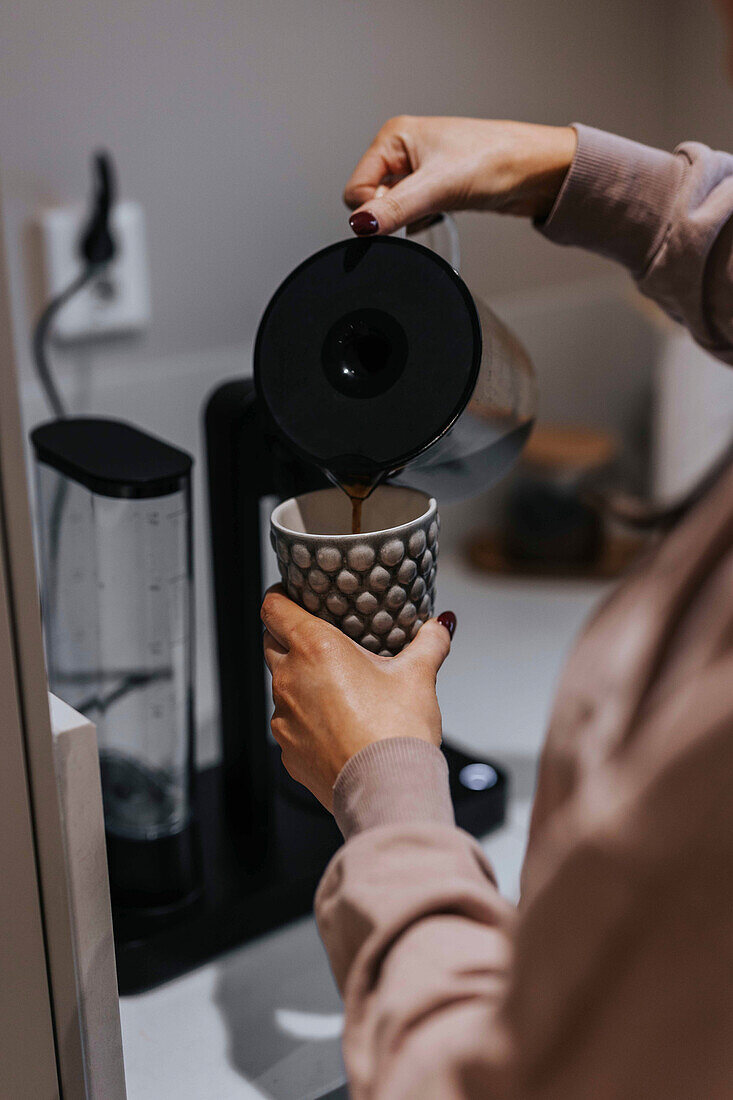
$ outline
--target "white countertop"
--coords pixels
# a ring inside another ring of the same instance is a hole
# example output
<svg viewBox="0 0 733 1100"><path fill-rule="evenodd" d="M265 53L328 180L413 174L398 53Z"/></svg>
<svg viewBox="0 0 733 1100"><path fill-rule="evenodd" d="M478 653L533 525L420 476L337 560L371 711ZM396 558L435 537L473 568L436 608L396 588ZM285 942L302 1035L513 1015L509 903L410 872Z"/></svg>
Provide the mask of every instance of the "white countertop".
<svg viewBox="0 0 733 1100"><path fill-rule="evenodd" d="M121 999L121 1013L129 1100L222 1100L246 1097L271 1097L277 1100L314 1100L318 1097L346 1097L340 1051L341 1005L312 919L305 919L247 945L149 993ZM438 578L438 610L453 609L459 618L453 650L439 677L439 694L447 736L482 755L492 756L509 769L512 780L512 799L506 824L487 838L483 845L494 865L502 892L516 900L534 782L535 766L563 658L577 630L607 586L585 582L531 581L482 577L455 560L441 561Z"/></svg>

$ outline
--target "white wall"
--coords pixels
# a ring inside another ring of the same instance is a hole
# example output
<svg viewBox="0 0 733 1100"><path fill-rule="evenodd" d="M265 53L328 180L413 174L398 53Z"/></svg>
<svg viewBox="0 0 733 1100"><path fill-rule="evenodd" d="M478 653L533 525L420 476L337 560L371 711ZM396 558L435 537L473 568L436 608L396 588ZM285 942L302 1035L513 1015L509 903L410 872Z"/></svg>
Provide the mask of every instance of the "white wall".
<svg viewBox="0 0 733 1100"><path fill-rule="evenodd" d="M712 0L673 0L667 25L664 99L667 118L667 143L671 147L684 140L697 140L718 148L733 151L733 94L726 69L726 38Z"/></svg>

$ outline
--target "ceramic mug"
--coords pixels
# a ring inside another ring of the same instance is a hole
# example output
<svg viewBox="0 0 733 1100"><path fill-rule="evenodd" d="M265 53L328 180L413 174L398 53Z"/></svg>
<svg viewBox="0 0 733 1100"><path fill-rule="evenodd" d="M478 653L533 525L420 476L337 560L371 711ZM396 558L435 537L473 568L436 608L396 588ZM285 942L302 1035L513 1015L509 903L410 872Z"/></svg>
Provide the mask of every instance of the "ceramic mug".
<svg viewBox="0 0 733 1100"><path fill-rule="evenodd" d="M438 547L439 518L435 499L417 490L390 485L378 487L362 506L362 534L351 534L351 501L339 488L328 488L286 500L274 509L271 518L271 539L284 586L291 598L315 615L333 624L370 652L393 657L414 637L422 624L433 615Z"/></svg>

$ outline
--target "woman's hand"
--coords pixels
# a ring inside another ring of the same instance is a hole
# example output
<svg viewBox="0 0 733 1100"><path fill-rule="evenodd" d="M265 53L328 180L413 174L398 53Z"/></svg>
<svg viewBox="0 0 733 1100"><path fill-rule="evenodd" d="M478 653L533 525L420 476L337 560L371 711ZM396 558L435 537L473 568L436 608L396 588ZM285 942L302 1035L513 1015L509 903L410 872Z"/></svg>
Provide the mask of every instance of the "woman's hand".
<svg viewBox="0 0 733 1100"><path fill-rule="evenodd" d="M266 593L261 615L266 628L264 639L265 658L271 672L275 710L270 727L282 751L282 762L291 776L304 785L330 810L332 805L332 789L339 772L350 757L374 741L410 735L440 745L441 719L435 688L437 673L449 651L456 617L450 613L424 624L413 642L395 658L378 657L367 652L333 626L313 616L289 599L278 585Z"/></svg>
<svg viewBox="0 0 733 1100"><path fill-rule="evenodd" d="M536 218L548 216L575 153L577 138L572 128L478 119L398 116L384 125L360 161L346 187L343 200L355 211L349 223L357 235L386 234L438 212L453 210L489 210Z"/></svg>

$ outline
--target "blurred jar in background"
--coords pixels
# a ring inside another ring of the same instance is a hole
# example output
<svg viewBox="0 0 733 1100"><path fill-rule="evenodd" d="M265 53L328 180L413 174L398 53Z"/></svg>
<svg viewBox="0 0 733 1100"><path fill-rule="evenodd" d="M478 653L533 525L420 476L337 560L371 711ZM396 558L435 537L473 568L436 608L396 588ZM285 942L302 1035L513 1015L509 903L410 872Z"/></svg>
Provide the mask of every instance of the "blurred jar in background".
<svg viewBox="0 0 733 1100"><path fill-rule="evenodd" d="M516 561L578 566L590 566L601 558L604 542L604 524L598 510L586 500L585 492L600 480L601 475L609 472L618 452L617 443L610 434L597 428L540 426L535 430L527 445L519 473L505 500L500 529L501 548L508 559Z"/></svg>
<svg viewBox="0 0 733 1100"><path fill-rule="evenodd" d="M468 556L474 566L483 572L529 576L608 579L621 575L645 542L644 537L619 528L604 512L602 503L607 489L618 479L619 442L612 434L600 428L581 426L538 425L529 439L514 477L505 494L497 522L492 530L478 532L468 543Z"/></svg>

